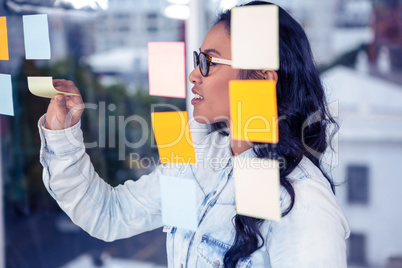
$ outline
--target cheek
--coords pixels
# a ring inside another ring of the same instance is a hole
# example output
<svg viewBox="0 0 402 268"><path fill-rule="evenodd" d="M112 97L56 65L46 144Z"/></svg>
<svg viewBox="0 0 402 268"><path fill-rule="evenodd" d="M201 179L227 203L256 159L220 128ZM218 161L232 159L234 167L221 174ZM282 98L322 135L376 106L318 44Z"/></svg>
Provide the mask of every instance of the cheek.
<svg viewBox="0 0 402 268"><path fill-rule="evenodd" d="M221 105L223 105L227 106L227 109L229 109L230 98L229 94L230 88L229 90L229 85L230 81L235 80L239 80L238 76L237 75L238 71L234 72L234 70L231 71L233 72L229 72L224 80L224 81L221 82L220 89L221 89L219 93L220 95Z"/></svg>
<svg viewBox="0 0 402 268"><path fill-rule="evenodd" d="M213 103L214 107L210 107L215 111L219 111L219 115L228 117L229 115L229 102L230 104L229 97L229 88L228 81L225 81L221 83L220 84L218 89L217 87L214 96Z"/></svg>
<svg viewBox="0 0 402 268"><path fill-rule="evenodd" d="M225 74L227 75L223 75L224 79L220 80L218 84L217 82L216 85L220 84L219 85L216 89L216 97L219 107L220 105L220 110L224 110L228 112L229 110L230 99L229 94L229 82L232 80L239 80L238 75L238 71L232 70L229 72Z"/></svg>

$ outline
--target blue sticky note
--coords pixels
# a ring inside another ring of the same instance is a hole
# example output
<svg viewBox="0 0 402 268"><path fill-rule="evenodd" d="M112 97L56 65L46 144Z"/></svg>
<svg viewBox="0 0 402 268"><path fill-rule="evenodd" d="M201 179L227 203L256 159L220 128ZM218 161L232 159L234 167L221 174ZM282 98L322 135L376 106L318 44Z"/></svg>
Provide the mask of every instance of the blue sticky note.
<svg viewBox="0 0 402 268"><path fill-rule="evenodd" d="M12 94L12 90L11 75L7 74L0 74L0 96L1 94L0 101L0 114L14 116L13 103Z"/></svg>
<svg viewBox="0 0 402 268"><path fill-rule="evenodd" d="M196 191L196 185L194 179L166 176L161 176L160 181L162 213L162 220L165 225L170 226L174 226L195 231L196 231L197 227Z"/></svg>
<svg viewBox="0 0 402 268"><path fill-rule="evenodd" d="M23 16L24 43L25 45L26 59L50 59L51 57L50 46L49 31L47 14L40 14L38 15L27 15Z"/></svg>

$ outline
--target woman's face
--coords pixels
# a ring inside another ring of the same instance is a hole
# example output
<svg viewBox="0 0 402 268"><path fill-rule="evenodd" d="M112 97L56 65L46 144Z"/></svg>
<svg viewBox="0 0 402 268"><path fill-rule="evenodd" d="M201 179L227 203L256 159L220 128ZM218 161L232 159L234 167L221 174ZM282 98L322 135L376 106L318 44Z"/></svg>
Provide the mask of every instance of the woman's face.
<svg viewBox="0 0 402 268"><path fill-rule="evenodd" d="M192 89L193 93L201 96L201 99L193 99L192 103L194 106L194 118L197 122L210 124L223 121L227 123L230 119L229 98L229 94L228 89L230 80L239 80L239 69L233 69L230 65L216 64L211 63L207 77L203 77L201 74L198 66L190 73L189 78L190 82L194 84ZM201 46L201 51L210 56L213 57L231 60L231 40L223 23L218 23L207 34Z"/></svg>

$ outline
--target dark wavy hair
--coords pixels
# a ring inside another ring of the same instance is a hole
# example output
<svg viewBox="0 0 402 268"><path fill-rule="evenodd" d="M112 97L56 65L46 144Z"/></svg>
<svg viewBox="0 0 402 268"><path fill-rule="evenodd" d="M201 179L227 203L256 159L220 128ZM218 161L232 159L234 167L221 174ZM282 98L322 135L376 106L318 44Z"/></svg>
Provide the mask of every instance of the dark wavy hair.
<svg viewBox="0 0 402 268"><path fill-rule="evenodd" d="M324 171L321 162L321 157L333 136L338 129L338 125L328 111L326 99L318 71L313 60L313 56L308 39L302 27L283 8L279 7L279 45L280 67L278 71L277 94L279 140L278 144L254 143L253 149L258 158L278 159L280 163L280 183L290 196L290 205L282 212L282 217L286 216L293 208L295 201L295 191L287 177L295 168L304 156L308 157L322 172L329 182L334 193L335 189L333 181ZM236 232L234 243L224 256L224 266L230 268L235 267L239 260L249 256L263 246L265 242L260 230L263 220L251 217L236 215L234 219L234 225ZM227 10L219 15L214 25L223 22L230 36L230 21L231 11ZM240 70L240 79L261 79L261 71L255 70ZM225 130L226 125L222 122L212 124L213 129L219 131L225 135L229 135ZM272 3L261 1L253 1L241 6L262 5L273 5Z"/></svg>

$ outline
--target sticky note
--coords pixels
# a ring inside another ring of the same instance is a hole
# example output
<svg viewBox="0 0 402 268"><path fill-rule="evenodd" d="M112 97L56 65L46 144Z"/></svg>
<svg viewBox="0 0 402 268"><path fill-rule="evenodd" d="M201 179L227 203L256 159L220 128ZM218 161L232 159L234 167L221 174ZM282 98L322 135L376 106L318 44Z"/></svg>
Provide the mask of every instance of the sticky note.
<svg viewBox="0 0 402 268"><path fill-rule="evenodd" d="M57 94L61 94L70 96L79 95L77 94L64 92L56 90L53 86L52 77L38 77L34 76L36 77L28 77L28 87L31 93L39 97L52 98Z"/></svg>
<svg viewBox="0 0 402 268"><path fill-rule="evenodd" d="M241 80L237 81L229 81L230 101L231 129L230 129L232 140L243 140L257 142L274 143L278 143L278 119L277 110L276 87L275 81L271 80Z"/></svg>
<svg viewBox="0 0 402 268"><path fill-rule="evenodd" d="M26 59L50 59L51 57L49 31L47 14L41 14L37 15L24 15L23 18L24 43L25 45Z"/></svg>
<svg viewBox="0 0 402 268"><path fill-rule="evenodd" d="M148 46L149 90L149 94L155 96L159 96L181 98L186 98L186 86L185 63L185 47L184 42L149 42Z"/></svg>
<svg viewBox="0 0 402 268"><path fill-rule="evenodd" d="M166 163L192 164L196 163L196 159L194 147L189 127L187 112L156 112L151 114L153 128L161 163L165 164Z"/></svg>
<svg viewBox="0 0 402 268"><path fill-rule="evenodd" d="M0 17L0 60L9 60L8 43L7 26L6 21L6 17Z"/></svg>
<svg viewBox="0 0 402 268"><path fill-rule="evenodd" d="M1 94L0 101L0 114L14 116L13 103L12 92L12 88L11 75L7 74L0 74L0 96Z"/></svg>
<svg viewBox="0 0 402 268"><path fill-rule="evenodd" d="M232 65L233 68L248 69L268 69L275 70L279 69L279 38L278 7L274 5L262 5L254 6L236 7L231 10L231 35Z"/></svg>
<svg viewBox="0 0 402 268"><path fill-rule="evenodd" d="M196 185L194 180L189 178L185 178L166 176L161 176L160 178L162 221L165 225L178 227L191 230L196 231L197 227L196 190Z"/></svg>
<svg viewBox="0 0 402 268"><path fill-rule="evenodd" d="M233 174L234 178L235 194L236 208L237 214L270 220L280 220L281 216L280 201L279 164L277 160L241 157L235 157Z"/></svg>

